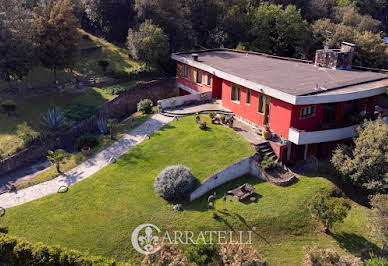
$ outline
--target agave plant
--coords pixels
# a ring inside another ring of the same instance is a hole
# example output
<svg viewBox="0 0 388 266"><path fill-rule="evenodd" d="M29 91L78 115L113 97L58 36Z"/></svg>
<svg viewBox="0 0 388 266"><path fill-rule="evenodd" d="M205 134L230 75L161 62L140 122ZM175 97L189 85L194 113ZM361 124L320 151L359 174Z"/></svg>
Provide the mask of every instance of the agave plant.
<svg viewBox="0 0 388 266"><path fill-rule="evenodd" d="M59 128L63 125L65 121L65 117L63 112L58 108L55 107L48 110L47 114L43 115L42 120L43 118L43 120L42 124L46 127L50 129L50 130L54 130Z"/></svg>
<svg viewBox="0 0 388 266"><path fill-rule="evenodd" d="M109 130L107 120L104 118L100 118L97 122L98 130L99 128L100 133L105 135L109 133Z"/></svg>

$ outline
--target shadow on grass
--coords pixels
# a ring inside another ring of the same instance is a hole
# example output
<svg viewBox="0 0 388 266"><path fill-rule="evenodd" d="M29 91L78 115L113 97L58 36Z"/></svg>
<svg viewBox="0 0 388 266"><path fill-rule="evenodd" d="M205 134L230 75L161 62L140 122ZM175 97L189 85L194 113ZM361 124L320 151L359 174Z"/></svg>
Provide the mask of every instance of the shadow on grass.
<svg viewBox="0 0 388 266"><path fill-rule="evenodd" d="M0 233L7 234L8 234L8 228L1 228L0 226Z"/></svg>
<svg viewBox="0 0 388 266"><path fill-rule="evenodd" d="M354 255L360 255L361 251L365 246L365 243L369 241L368 240L362 236L356 234L343 232L341 233L335 234L337 233L331 233L331 235L336 241L340 247L346 250L350 253ZM372 252L373 251L378 251L379 249L375 244L371 243Z"/></svg>

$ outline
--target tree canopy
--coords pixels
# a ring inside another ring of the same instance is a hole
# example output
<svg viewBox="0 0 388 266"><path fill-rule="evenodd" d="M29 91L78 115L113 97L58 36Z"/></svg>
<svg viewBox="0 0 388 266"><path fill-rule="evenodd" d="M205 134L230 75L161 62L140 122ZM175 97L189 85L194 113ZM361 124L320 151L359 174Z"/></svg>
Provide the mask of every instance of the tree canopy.
<svg viewBox="0 0 388 266"><path fill-rule="evenodd" d="M388 181L388 125L380 118L376 121L367 121L357 129L358 135L354 140L354 146L342 145L335 150L331 161L335 168L348 178L355 184L363 188L372 193L381 192L387 193Z"/></svg>

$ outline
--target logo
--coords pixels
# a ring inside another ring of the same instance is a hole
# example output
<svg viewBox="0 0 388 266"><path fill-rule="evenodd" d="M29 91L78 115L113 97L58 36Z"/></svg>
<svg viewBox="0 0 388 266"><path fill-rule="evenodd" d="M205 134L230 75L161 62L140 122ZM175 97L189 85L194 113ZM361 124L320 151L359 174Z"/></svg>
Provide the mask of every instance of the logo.
<svg viewBox="0 0 388 266"><path fill-rule="evenodd" d="M134 249L140 253L146 255L153 254L160 250L158 249L160 248L155 248L155 244L159 241L159 237L153 234L157 234L161 233L161 230L156 226L152 224L143 224L139 226L133 231L131 239Z"/></svg>

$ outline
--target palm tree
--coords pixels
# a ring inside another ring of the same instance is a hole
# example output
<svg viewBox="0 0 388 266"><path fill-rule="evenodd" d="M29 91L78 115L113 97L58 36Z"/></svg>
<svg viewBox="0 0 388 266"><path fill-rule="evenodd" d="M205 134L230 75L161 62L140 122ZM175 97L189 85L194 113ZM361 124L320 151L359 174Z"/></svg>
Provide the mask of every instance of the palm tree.
<svg viewBox="0 0 388 266"><path fill-rule="evenodd" d="M60 166L61 163L64 163L69 156L69 154L64 150L62 149L58 149L54 151L49 150L47 158L51 163L56 165L56 169L58 173L61 173Z"/></svg>

